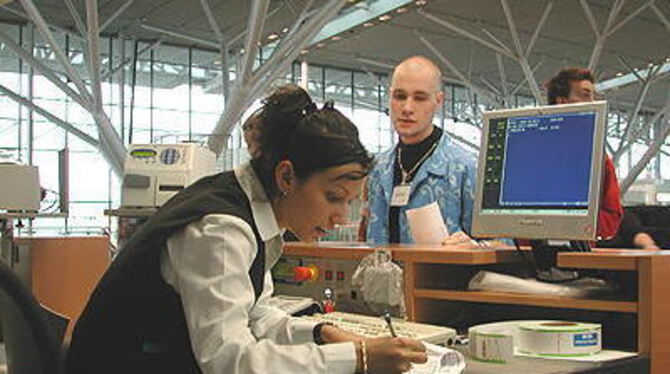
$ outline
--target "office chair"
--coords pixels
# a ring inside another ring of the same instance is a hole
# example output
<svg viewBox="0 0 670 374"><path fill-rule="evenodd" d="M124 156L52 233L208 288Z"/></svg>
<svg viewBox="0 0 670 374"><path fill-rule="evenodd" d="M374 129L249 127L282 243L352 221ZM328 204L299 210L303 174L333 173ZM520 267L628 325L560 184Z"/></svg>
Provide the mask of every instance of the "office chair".
<svg viewBox="0 0 670 374"><path fill-rule="evenodd" d="M5 345L8 374L62 374L60 343L45 313L30 291L4 262L0 261L0 322Z"/></svg>

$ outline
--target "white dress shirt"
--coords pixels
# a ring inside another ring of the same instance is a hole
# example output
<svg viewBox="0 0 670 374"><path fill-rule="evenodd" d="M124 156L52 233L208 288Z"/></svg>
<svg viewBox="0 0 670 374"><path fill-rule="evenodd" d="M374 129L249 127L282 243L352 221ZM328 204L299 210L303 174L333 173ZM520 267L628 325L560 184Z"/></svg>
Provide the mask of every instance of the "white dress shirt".
<svg viewBox="0 0 670 374"><path fill-rule="evenodd" d="M270 270L281 255L283 241L272 208L260 182L249 164L244 164L234 171L245 194L250 201L255 224L264 243L266 255L264 289L256 303L252 281L248 273L257 252L257 244L252 228L244 220L232 215L210 214L190 224L167 240L167 251L161 254L161 270L164 280L180 295L195 358L204 374L303 373L351 374L355 371L356 359L354 346L352 342L321 345L314 344L312 332L316 324L291 317L284 312L268 304L273 288Z"/></svg>

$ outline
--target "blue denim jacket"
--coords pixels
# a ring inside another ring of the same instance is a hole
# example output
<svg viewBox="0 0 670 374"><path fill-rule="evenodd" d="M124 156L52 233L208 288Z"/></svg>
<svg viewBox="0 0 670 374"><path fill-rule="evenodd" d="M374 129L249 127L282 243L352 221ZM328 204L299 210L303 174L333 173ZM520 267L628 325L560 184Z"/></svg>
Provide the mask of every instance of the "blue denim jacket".
<svg viewBox="0 0 670 374"><path fill-rule="evenodd" d="M407 221L405 210L421 207L437 201L450 235L460 230L470 234L472 219L476 171L477 166L475 156L453 141L445 132L441 138L438 146L433 153L418 170L416 176L411 182L409 203L400 210L400 243L414 243ZM368 226L367 241L375 245L389 243L388 217L393 186L393 173L396 147L395 146L377 156L377 162L369 177L369 204L370 216Z"/></svg>

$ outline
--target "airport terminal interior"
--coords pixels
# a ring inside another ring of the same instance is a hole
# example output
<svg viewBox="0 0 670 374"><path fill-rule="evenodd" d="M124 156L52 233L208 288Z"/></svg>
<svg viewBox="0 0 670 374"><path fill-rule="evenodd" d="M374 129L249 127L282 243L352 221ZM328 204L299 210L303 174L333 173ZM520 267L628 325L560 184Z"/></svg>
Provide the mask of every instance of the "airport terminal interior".
<svg viewBox="0 0 670 374"><path fill-rule="evenodd" d="M242 196L243 218L253 250L264 257L239 275L255 295L255 302L231 304L258 318L266 304L314 328L306 341L276 342L248 324L243 350L268 349L254 359L274 365L245 366L246 355L233 356L225 331L219 347L185 346L196 372L245 374L306 372L311 373L670 373L670 0L0 0L0 373L179 373L120 357L116 372L98 367L100 358L83 354L82 346L96 346L88 330L105 291L142 250L142 240L170 217L184 221L160 236L154 263L159 283L185 304L177 307L188 345L197 331L185 292L169 281L175 237L206 215L233 214L224 208L208 207L195 218L181 216L195 213L179 204L214 174L231 175ZM290 147L297 134L278 141L250 137L251 126L272 126L269 95L286 86L307 93L317 108L300 107L298 125L333 106L354 124L358 132L339 164L314 136L311 165L343 166L361 145L375 161L364 161L366 178L346 182L361 188L347 194L343 216L310 236L291 226L318 214L321 204L305 205L309 211L287 208L285 201L305 202L283 190L278 169L295 154L283 148L267 185L259 166L277 152L263 146ZM423 342L427 363L404 361L391 369L378 363L379 342L400 337ZM283 239L277 255L243 176L252 173ZM329 366L327 346L342 344L340 367ZM311 347L300 366L288 358L307 344ZM327 340L334 328L356 338L351 341ZM155 300L150 286L138 288L133 297ZM203 348L220 350L214 364L205 363ZM144 355L148 337L137 337Z"/></svg>

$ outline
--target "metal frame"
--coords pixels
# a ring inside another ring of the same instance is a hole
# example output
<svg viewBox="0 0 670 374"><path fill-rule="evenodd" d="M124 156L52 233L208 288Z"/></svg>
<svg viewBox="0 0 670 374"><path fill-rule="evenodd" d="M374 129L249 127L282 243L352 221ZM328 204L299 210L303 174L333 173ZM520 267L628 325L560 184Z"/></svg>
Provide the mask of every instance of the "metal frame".
<svg viewBox="0 0 670 374"><path fill-rule="evenodd" d="M525 50L523 49L513 17L507 0L501 0L501 4L514 45L514 51L513 51L486 29L482 30L486 35L494 41L494 44L448 21L426 12L421 9L417 11L422 16L492 50L498 55L507 57L517 62L521 69L533 95L538 103L544 102L537 81L534 77L534 72L536 68L531 68L528 59L535 44L553 6L553 2L549 2L546 7Z"/></svg>
<svg viewBox="0 0 670 374"><path fill-rule="evenodd" d="M216 126L209 139L208 146L217 156L221 154L227 139L234 126L247 106L258 96L261 90L265 87L287 68L298 55L300 51L333 16L337 13L344 4L344 0L331 0L322 5L320 9L299 28L292 37L277 48L269 59L255 72L245 71L245 65L248 69L250 64L249 59L244 60L241 65L243 67L237 76L236 84L224 111L217 122ZM258 31L250 30L247 35L246 46L252 46L252 41L257 40ZM256 7L258 2L263 0L255 0L252 4L252 10ZM250 16L258 15L260 11L251 11ZM260 22L254 22L255 27L261 27Z"/></svg>
<svg viewBox="0 0 670 374"><path fill-rule="evenodd" d="M79 91L78 95L58 78L53 72L14 43L8 43L13 50L31 66L39 70L53 83L84 108L93 116L99 131L99 146L103 155L118 177L123 173L123 162L125 158L125 148L121 139L114 129L102 106L102 96L101 92L99 42L97 0L86 0L87 16L87 42L88 50L85 54L88 69L92 79L91 87L93 96L90 92L53 35L50 29L32 0L20 0L29 17L50 46L55 57L65 70L65 74L75 85ZM41 114L80 137L88 136L84 132L79 133L70 125L49 113L45 112ZM82 24L78 14L72 3L69 3L68 8L79 28ZM27 99L7 93L11 97L20 102L24 99L31 102L31 94ZM33 107L24 103L33 110L44 110L31 103Z"/></svg>
<svg viewBox="0 0 670 374"><path fill-rule="evenodd" d="M646 151L638 162L634 165L620 184L622 194L625 194L635 180L653 158L657 156L666 139L670 134L670 115L665 115L664 118L665 125L663 126L664 130L660 134L656 135Z"/></svg>
<svg viewBox="0 0 670 374"><path fill-rule="evenodd" d="M127 0L123 5L118 8L116 12L111 15L99 28L99 32L101 33L102 32L121 15L134 1L135 0Z"/></svg>
<svg viewBox="0 0 670 374"><path fill-rule="evenodd" d="M11 99L22 105L27 107L32 111L36 112L48 120L76 136L83 141L96 148L99 146L99 142L92 137L76 127L52 114L47 110L37 105L31 100L32 90L29 89L29 94L28 98L22 96L1 84L0 85L0 91ZM28 115L32 118L32 114ZM32 162L28 163L32 165Z"/></svg>
<svg viewBox="0 0 670 374"><path fill-rule="evenodd" d="M469 79L443 54L429 41L422 35L418 32L416 32L420 41L437 56L439 60L459 79L461 83L470 88L475 92L487 98L495 105L499 107L497 99L487 91L479 87L475 84Z"/></svg>
<svg viewBox="0 0 670 374"><path fill-rule="evenodd" d="M101 105L100 89L101 81L110 78L120 70L121 76L125 75L124 67L136 58L120 58L121 64L104 73L90 65L100 65L99 50L94 57L91 52L97 48L99 31L110 25L132 4L133 0L128 0L115 11L98 29L97 1L87 0L87 27L83 34L81 17L73 6L72 0L65 0L79 35L86 37L85 61L89 68L91 83L85 82L67 55L60 48L52 34L53 30L64 31L43 21L32 0L19 0L26 10L27 15L7 7L3 8L32 20L37 28L45 37L56 60L64 71L60 72L28 52L0 31L0 40L17 54L30 68L38 71L74 101L92 114L98 127L103 156L108 160L121 152L118 146L125 151L121 137L117 135ZM484 45L496 52L496 60L500 77L500 89L484 79L480 81L491 90L476 86L469 74L460 72L462 83L471 88L468 111L477 110L475 92L493 105L499 104L496 95L502 95L506 106L511 106L515 95L524 84L529 84L536 102L539 98L532 85L537 83L533 77L541 61L531 68L528 60L553 7L553 1L547 4L527 45L523 49L507 0L500 0L515 48L510 48L493 34L483 29L483 33L490 41L451 23L420 11L426 17L477 43ZM621 158L640 137L648 132L651 126L667 120L670 109L668 105L641 121L639 112L647 110L644 104L649 87L670 75L670 63L664 62L644 71L637 72L631 69L629 74L602 82L597 85L603 91L635 81L640 82L640 90L637 100L631 104L617 103L618 108L626 108L627 125L622 137L619 148L615 153L615 159ZM295 39L300 31L302 36L309 35L305 30L306 24L301 26L296 21L286 39L276 45L275 54L256 71L251 70L247 82L244 100L240 100L237 111L249 103L262 92L268 82L279 76L295 58L288 60L292 56L297 56ZM589 64L593 67L597 66L604 44L609 36L621 30L633 19L647 10L655 14L670 32L670 24L667 18L651 0L647 0L621 18L624 0L616 1L610 11L604 26L599 28L586 0L580 0L588 21L596 36L596 40ZM171 35L221 50L223 77L227 71L226 55L229 49L223 39L223 32L213 16L208 0L200 1L217 41L213 42L186 36L168 30ZM518 62L524 73L525 80L518 83L508 82L503 56ZM312 9L310 5L299 14L298 19L307 19L312 23L323 10ZM358 57L365 64L391 69L392 65ZM75 136L91 136L85 133L80 134L57 123ZM235 112L232 99L226 106L226 111ZM151 50L162 43L157 41L141 51ZM262 21L259 27L251 27L249 33L262 31ZM370 1L367 6L393 2ZM261 6L265 0L257 0L252 6ZM278 6L270 12L266 12L266 18L278 10ZM231 39L231 44L240 38L244 32ZM219 83L225 87L227 79L222 78ZM297 13L293 4L280 3L290 7ZM245 65L250 61L253 53L249 53ZM63 80L62 75L72 82L74 86ZM118 175L120 166L112 166ZM360 12L363 7L354 7L355 11ZM254 39L247 33L247 42ZM125 127L122 114L122 134ZM32 112L38 110L25 105ZM279 64L284 58L289 63ZM164 34L166 30L153 30ZM144 25L146 29L156 28ZM118 89L123 92L122 83ZM125 103L121 102L121 112ZM120 163L113 160L110 164Z"/></svg>

